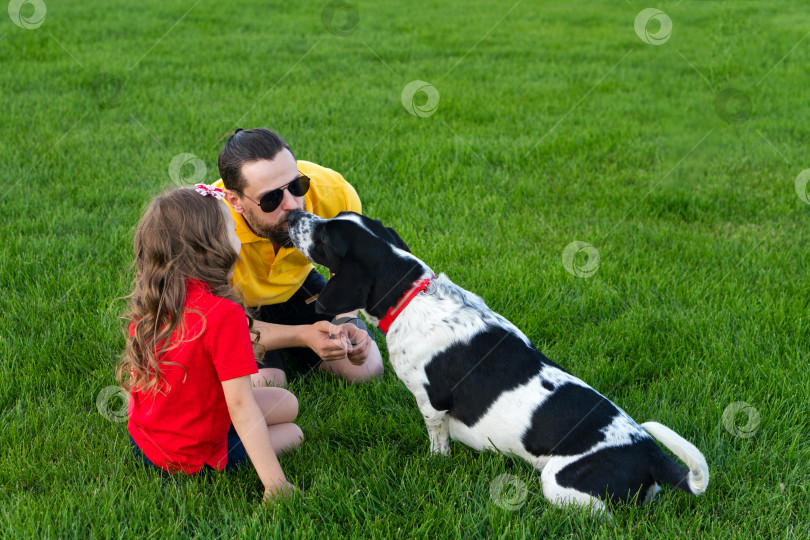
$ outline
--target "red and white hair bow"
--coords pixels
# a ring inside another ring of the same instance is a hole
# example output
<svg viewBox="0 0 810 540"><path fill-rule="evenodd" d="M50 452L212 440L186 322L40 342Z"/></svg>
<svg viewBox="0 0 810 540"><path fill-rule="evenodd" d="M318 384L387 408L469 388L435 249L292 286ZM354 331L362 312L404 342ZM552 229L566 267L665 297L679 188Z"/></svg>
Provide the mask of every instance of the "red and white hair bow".
<svg viewBox="0 0 810 540"><path fill-rule="evenodd" d="M225 191L221 188L204 184L195 184L195 190L199 193L204 196L211 196L218 200L224 200L225 196Z"/></svg>

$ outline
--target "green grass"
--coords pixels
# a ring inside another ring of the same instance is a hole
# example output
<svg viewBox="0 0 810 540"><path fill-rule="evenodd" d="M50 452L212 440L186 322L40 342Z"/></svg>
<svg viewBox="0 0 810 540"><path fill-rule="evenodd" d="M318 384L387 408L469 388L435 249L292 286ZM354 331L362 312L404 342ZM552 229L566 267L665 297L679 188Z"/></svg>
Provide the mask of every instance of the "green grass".
<svg viewBox="0 0 810 540"><path fill-rule="evenodd" d="M810 55L806 9L794 1L670 1L657 4L674 21L671 39L658 47L641 42L632 25L647 2L608 2L358 2L359 28L345 38L328 32L320 20L325 2L94 2L50 2L43 26L25 31L0 15L2 186L0 228L0 537L238 536L425 537L807 537L810 533L810 448L807 290L810 208L794 192L794 179L806 167L810 131L807 80ZM180 152L200 156L213 182L222 135L235 127L268 126L284 135L298 156L340 170L359 191L366 213L397 229L416 254L518 325L547 355L603 392L638 421L657 420L681 433L705 453L713 476L707 493L698 498L667 488L650 507L617 509L610 525L550 505L542 496L538 475L527 463L453 444L450 458L429 457L427 436L413 398L389 368L383 382L355 388L317 374L290 384L301 403L300 424L307 438L301 451L281 458L283 468L304 494L261 509L261 486L254 472L164 479L137 468L129 454L125 424L108 421L95 409L98 392L114 383L113 367L123 343L115 298L129 293L132 229L150 198L170 182L168 164ZM403 87L415 79L428 81L441 93L437 113L425 118L408 115L399 100ZM577 278L562 267L563 249L577 239L596 247L602 262L590 279ZM529 495L519 510L507 511L492 503L489 486L504 472L525 482ZM735 437L722 421L725 408L740 400L754 406L761 418L753 437ZM726 123L714 110L719 91L736 87L750 98L751 114L743 123Z"/></svg>

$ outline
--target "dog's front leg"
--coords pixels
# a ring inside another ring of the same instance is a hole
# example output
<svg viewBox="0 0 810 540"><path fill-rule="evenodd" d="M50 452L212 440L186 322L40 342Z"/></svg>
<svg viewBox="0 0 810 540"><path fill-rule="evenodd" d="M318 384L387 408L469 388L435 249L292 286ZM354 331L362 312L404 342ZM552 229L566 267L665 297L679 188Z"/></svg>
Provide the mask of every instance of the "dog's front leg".
<svg viewBox="0 0 810 540"><path fill-rule="evenodd" d="M447 411L438 411L432 406L426 393L420 393L416 398L418 406L424 417L430 441L430 451L435 454L448 455L450 451L449 442L449 417Z"/></svg>

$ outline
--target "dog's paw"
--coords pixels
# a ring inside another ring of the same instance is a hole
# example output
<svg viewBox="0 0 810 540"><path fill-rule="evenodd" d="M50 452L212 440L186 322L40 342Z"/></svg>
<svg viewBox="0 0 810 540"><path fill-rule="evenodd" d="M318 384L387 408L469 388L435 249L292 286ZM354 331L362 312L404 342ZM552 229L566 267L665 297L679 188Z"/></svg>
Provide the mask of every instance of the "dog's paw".
<svg viewBox="0 0 810 540"><path fill-rule="evenodd" d="M431 442L430 452L434 455L439 455L446 456L450 454L450 446L448 442L441 444L435 444Z"/></svg>

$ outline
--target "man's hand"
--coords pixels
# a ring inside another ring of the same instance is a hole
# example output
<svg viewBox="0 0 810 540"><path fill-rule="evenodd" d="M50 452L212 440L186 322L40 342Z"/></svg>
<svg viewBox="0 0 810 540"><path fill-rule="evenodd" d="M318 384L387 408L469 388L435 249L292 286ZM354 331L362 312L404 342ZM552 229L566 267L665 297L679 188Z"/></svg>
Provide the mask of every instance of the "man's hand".
<svg viewBox="0 0 810 540"><path fill-rule="evenodd" d="M302 338L308 347L314 351L321 359L328 362L343 359L353 352L353 347L349 338L341 327L334 325L327 321L320 321L308 326L303 329Z"/></svg>
<svg viewBox="0 0 810 540"><path fill-rule="evenodd" d="M364 364L368 357L372 341L372 339L367 332L350 323L344 323L340 327L353 348L347 355L350 362L355 365L359 366Z"/></svg>

